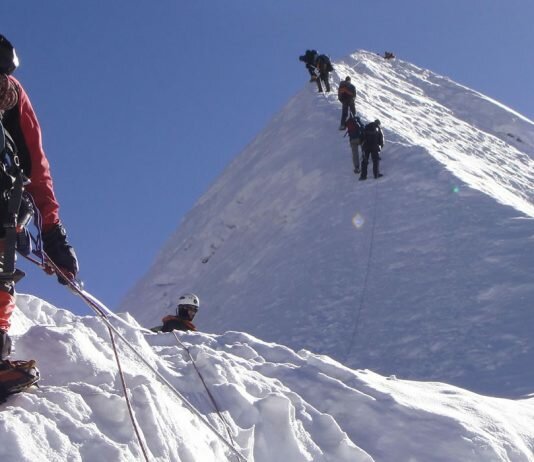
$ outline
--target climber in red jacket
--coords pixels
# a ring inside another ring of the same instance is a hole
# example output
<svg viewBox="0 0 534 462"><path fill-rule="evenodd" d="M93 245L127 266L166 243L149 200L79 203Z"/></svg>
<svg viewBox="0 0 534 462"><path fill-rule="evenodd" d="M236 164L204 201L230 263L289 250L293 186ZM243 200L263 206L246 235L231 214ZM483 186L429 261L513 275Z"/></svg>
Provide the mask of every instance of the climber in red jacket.
<svg viewBox="0 0 534 462"><path fill-rule="evenodd" d="M10 367L7 359L11 350L11 341L7 333L10 326L10 317L15 307L15 284L25 273L14 268L15 252L13 233L19 233L25 225L25 218L32 215L33 203L42 217L42 231L43 249L49 259L58 266L66 277L74 278L79 270L76 254L67 241L67 235L59 217L59 206L54 193L49 164L42 146L40 126L28 96L21 84L11 75L18 65L18 59L14 48L4 36L0 35L0 119L2 124L1 143L2 154L0 161L0 248L0 371ZM66 284L65 280L58 275L59 282Z"/></svg>

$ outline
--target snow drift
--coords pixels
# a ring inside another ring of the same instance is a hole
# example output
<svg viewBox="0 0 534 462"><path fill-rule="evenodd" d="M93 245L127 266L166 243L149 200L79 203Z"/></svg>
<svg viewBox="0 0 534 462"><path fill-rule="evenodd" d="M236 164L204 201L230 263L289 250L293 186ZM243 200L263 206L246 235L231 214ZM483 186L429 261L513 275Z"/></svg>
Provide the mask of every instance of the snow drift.
<svg viewBox="0 0 534 462"><path fill-rule="evenodd" d="M312 83L295 96L256 139L238 156L190 212L162 250L147 274L127 296L120 309L131 312L145 326L157 325L164 314L173 311L178 296L187 291L197 292L202 305L196 321L203 331L219 333L234 329L290 347L329 355L348 366L409 379L445 381L480 393L517 397L533 392L534 382L532 329L534 325L532 266L534 262L534 123L512 110L464 86L400 60L386 61L373 53L359 52L336 64L333 89L348 74L357 88L357 112L366 120L381 119L387 140L382 156L383 179L359 182L352 171L349 144L338 129L341 108L334 93L323 98Z"/></svg>
<svg viewBox="0 0 534 462"><path fill-rule="evenodd" d="M484 397L441 383L417 383L379 375L368 370L354 371L329 358L303 350L296 352L284 346L265 342L243 333L229 332L219 336L200 333L176 333L187 347L225 419L233 441L249 462L289 461L293 462L324 461L335 462L407 461L461 462L533 461L534 437L534 403L533 399L511 400ZM19 295L14 320L15 357L35 357L42 369L41 387L13 397L0 407L0 460L21 462L110 461L143 461L128 415L107 330L102 321L94 317L78 317L67 311L57 309L34 297ZM164 462L235 461L236 457L200 421L119 341L120 356L134 409L150 460ZM154 334L141 329L129 315L123 315L124 322L113 321L124 337L170 381L222 434L226 431L186 353L173 334Z"/></svg>
<svg viewBox="0 0 534 462"><path fill-rule="evenodd" d="M120 360L148 459L155 462L236 461L237 457L212 430L216 430L250 462L392 462L534 462L533 328L533 181L534 123L477 92L401 61L389 62L363 51L336 64L335 84L348 73L358 85L358 110L366 120L381 118L388 143L382 155L385 178L358 182L353 174L348 143L337 130L340 108L334 95L317 95L312 85L296 95L199 201L161 252L146 278L129 294L122 306L146 326L157 325L183 291L198 291L202 306L196 321L203 332L167 334L147 332L129 313L111 320L131 346L195 407L197 415L118 338ZM37 359L41 372L40 387L12 397L0 407L0 461L133 461L144 460L127 409L107 327L97 316L78 317L29 295L18 295L12 330L15 347L13 359ZM219 415L207 393L214 397Z"/></svg>

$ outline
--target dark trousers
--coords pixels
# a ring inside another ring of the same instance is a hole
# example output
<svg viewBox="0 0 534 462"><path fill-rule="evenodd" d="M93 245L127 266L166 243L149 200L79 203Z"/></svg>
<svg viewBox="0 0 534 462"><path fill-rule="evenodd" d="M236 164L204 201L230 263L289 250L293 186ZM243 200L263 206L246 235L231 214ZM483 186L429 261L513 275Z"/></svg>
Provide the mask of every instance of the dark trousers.
<svg viewBox="0 0 534 462"><path fill-rule="evenodd" d="M341 126L345 127L345 123L347 119L348 115L349 108L350 108L351 114L355 116L356 114L355 106L355 102L352 98L352 100L342 102L342 103Z"/></svg>
<svg viewBox="0 0 534 462"><path fill-rule="evenodd" d="M379 151L377 150L370 151L364 150L361 168L361 178L367 178L367 171L370 155L373 163L373 172L374 178L378 178L379 174Z"/></svg>
<svg viewBox="0 0 534 462"><path fill-rule="evenodd" d="M325 90L326 92L330 92L329 73L327 72L321 72L316 80L319 92L323 92L322 83L324 84Z"/></svg>

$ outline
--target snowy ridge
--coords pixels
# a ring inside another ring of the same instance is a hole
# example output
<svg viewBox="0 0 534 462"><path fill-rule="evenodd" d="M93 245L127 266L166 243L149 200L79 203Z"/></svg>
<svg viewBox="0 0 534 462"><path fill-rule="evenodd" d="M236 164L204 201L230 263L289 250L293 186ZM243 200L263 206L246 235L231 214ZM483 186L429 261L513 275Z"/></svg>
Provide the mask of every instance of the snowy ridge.
<svg viewBox="0 0 534 462"><path fill-rule="evenodd" d="M202 306L196 321L203 332L241 331L298 350L302 348L336 358L348 366L411 379L443 381L486 394L517 397L532 393L534 381L534 348L532 342L534 284L531 277L534 251L534 163L534 123L502 105L446 78L401 61L386 61L371 53L359 52L336 64L334 91L339 80L350 74L358 90L357 109L365 120L381 119L385 130L386 146L382 154L384 179L359 182L352 171L348 142L337 129L341 110L334 92L324 99L311 83L299 92L227 169L190 212L162 250L147 275L126 297L120 309L131 312L145 327L155 325L172 310L179 295L186 291L198 292Z"/></svg>
<svg viewBox="0 0 534 462"><path fill-rule="evenodd" d="M353 371L326 357L264 342L244 333L229 332L221 336L198 333L177 333L189 350L229 424L233 439L250 462L270 462L274 460L352 462L393 461L480 462L509 461L520 462L533 461L534 437L531 430L534 424L534 401L530 399L515 401L484 397L439 383L418 383L382 377L369 371ZM0 408L0 460L33 461L142 461L127 413L106 328L101 321L93 317L77 317L66 311L57 309L34 297L19 295L13 329L16 342L16 357L36 357L42 372L41 387L13 397ZM236 458L173 396L124 348L119 348L135 411L151 461L232 461ZM223 429L187 356L171 334L143 334L131 317L124 315L129 327L122 323L115 324L132 344L224 433Z"/></svg>
<svg viewBox="0 0 534 462"><path fill-rule="evenodd" d="M365 90L359 103L363 114L375 114L381 118L388 130L400 135L411 145L423 147L435 158L441 162L466 184L491 196L501 202L516 208L529 216L534 217L534 128L534 123L503 106L469 89L444 78L410 65L385 62L379 57L363 53L354 55L350 61L336 65L336 75L357 75L358 81Z"/></svg>

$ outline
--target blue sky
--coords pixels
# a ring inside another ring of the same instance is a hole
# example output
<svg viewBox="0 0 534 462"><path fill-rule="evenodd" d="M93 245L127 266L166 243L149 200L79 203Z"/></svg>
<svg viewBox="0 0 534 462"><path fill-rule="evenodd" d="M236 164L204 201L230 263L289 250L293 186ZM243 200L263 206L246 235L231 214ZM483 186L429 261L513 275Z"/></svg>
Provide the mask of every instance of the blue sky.
<svg viewBox="0 0 534 462"><path fill-rule="evenodd" d="M302 86L307 85L307 73L297 57L308 48L315 48L336 60L360 48L381 53L390 49L400 58L449 77L498 100L530 118L534 118L534 64L532 57L534 4L528 0L374 1L271 0L267 2L236 0L183 1L159 0L151 3L132 0L73 2L27 0L0 4L1 31L15 44L22 64L15 74L29 93L43 128L44 146L50 160L62 217L78 255L86 288L113 308L124 294L147 269L156 254L190 208L227 165ZM30 275L18 285L19 292L33 293L57 305L85 313L83 305L54 281L20 262Z"/></svg>

